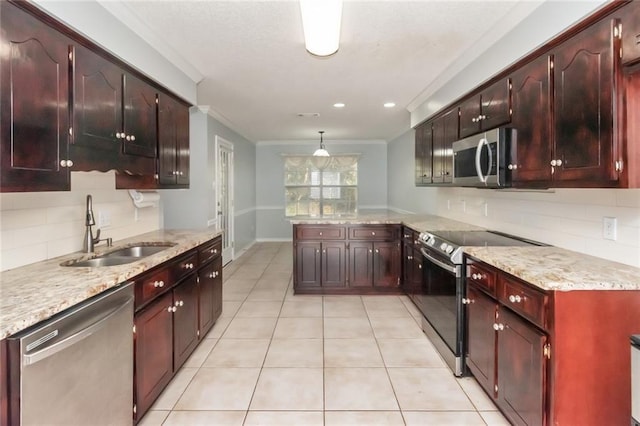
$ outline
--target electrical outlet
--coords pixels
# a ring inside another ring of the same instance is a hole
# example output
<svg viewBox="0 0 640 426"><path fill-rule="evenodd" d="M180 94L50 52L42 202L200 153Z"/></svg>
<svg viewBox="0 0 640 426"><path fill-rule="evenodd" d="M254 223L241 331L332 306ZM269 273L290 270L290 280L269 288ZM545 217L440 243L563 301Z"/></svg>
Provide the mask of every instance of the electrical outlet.
<svg viewBox="0 0 640 426"><path fill-rule="evenodd" d="M613 217L603 217L603 239L613 240L617 240L617 218Z"/></svg>
<svg viewBox="0 0 640 426"><path fill-rule="evenodd" d="M102 210L98 212L98 226L99 228L103 228L107 227L111 225L111 219L110 212L106 210Z"/></svg>

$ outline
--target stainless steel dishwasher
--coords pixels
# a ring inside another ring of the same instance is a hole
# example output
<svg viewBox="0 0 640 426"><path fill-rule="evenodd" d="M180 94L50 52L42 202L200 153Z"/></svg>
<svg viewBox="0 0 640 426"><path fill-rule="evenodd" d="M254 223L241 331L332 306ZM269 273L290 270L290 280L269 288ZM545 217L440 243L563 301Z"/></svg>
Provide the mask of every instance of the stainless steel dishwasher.
<svg viewBox="0 0 640 426"><path fill-rule="evenodd" d="M123 425L132 424L133 388L133 284L125 283L58 314L51 319L8 338L11 353L19 353L19 359L10 360L10 371L20 371L19 389L9 391L13 407L19 406L19 413L9 413L13 424L19 419L20 425ZM19 403L15 398L19 395Z"/></svg>

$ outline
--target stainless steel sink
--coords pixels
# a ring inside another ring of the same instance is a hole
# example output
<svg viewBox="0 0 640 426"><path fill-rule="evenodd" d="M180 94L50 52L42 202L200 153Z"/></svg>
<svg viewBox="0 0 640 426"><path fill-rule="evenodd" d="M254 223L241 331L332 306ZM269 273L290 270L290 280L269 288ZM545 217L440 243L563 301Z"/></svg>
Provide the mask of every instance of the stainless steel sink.
<svg viewBox="0 0 640 426"><path fill-rule="evenodd" d="M175 245L175 243L163 242L159 243L155 242L141 243L136 245L117 249L107 253L102 254L93 258L83 260L79 259L74 259L61 263L60 266L71 267L104 267L120 265L131 263L139 260L142 258L155 254Z"/></svg>
<svg viewBox="0 0 640 426"><path fill-rule="evenodd" d="M139 245L128 247L122 248L102 255L99 257L118 257L123 256L139 258L146 257L157 253L166 249L175 244L167 244L165 245Z"/></svg>

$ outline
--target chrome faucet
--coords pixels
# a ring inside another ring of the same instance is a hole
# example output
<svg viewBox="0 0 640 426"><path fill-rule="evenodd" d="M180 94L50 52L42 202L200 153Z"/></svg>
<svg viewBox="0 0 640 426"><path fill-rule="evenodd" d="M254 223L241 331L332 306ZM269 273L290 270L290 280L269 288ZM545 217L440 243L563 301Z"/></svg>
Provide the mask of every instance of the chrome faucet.
<svg viewBox="0 0 640 426"><path fill-rule="evenodd" d="M92 208L92 197L89 193L86 198L86 216L85 225L86 229L83 244L83 251L86 253L93 253L95 244L97 244L101 241L107 241L107 246L112 246L112 238L109 238L101 240L100 237L100 229L97 230L95 238L93 235L92 228L95 224L95 220L94 215Z"/></svg>

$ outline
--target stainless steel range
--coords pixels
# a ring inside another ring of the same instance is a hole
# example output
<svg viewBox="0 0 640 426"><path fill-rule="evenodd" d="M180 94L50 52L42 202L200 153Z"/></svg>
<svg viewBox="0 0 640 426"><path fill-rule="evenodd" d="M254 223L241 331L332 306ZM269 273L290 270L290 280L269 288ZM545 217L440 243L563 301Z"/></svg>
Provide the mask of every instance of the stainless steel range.
<svg viewBox="0 0 640 426"><path fill-rule="evenodd" d="M463 247L468 246L508 246L543 245L540 243L493 231L438 231L420 233L421 250L423 257L423 277L421 286L413 288L409 295L423 315L423 330L427 334L456 376L462 376L465 372L466 333L465 328L465 275L463 271Z"/></svg>

